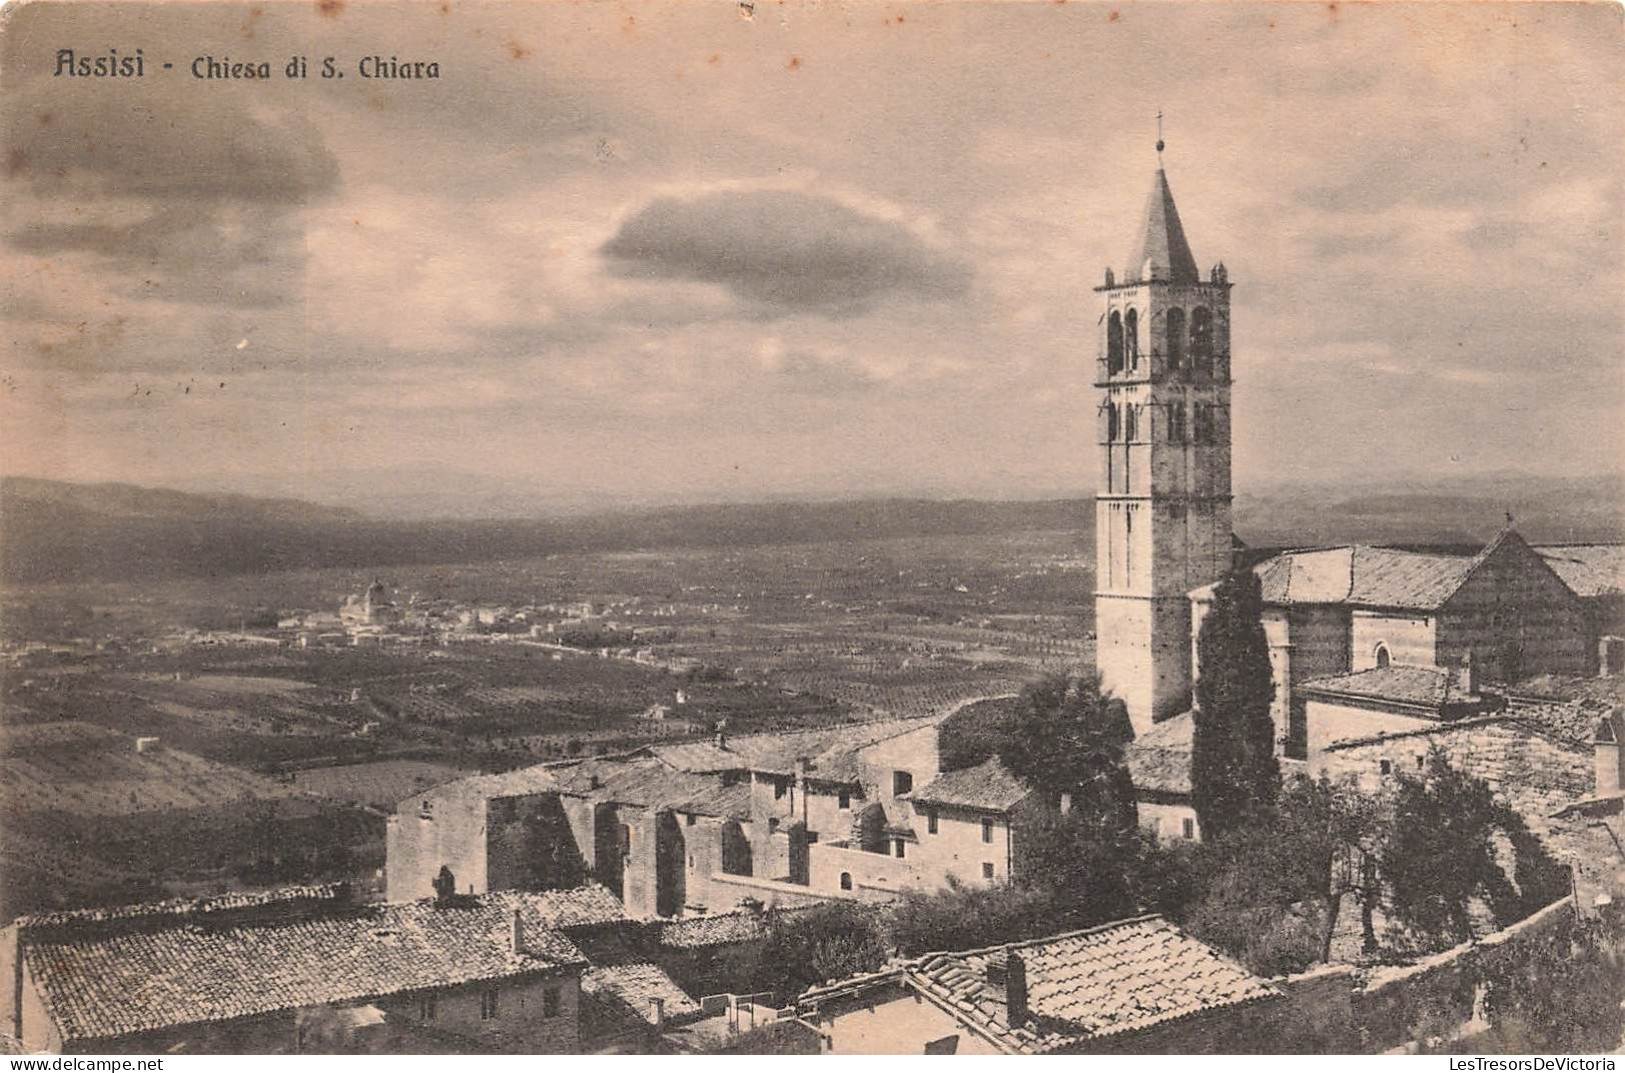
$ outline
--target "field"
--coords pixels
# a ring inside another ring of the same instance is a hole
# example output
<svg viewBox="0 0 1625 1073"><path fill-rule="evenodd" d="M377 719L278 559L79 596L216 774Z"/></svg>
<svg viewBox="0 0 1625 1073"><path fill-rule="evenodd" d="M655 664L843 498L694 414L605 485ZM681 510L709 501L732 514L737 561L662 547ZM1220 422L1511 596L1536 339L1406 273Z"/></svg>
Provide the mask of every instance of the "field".
<svg viewBox="0 0 1625 1073"><path fill-rule="evenodd" d="M336 606L373 577L370 570L320 570L212 579L35 588L6 595L35 621L72 625L53 650L14 659L0 679L0 706L13 729L76 721L104 734L158 737L162 748L150 757L123 746L105 761L54 754L0 765L0 798L17 844L47 850L16 862L8 904L104 901L134 892L187 890L340 875L366 885L382 857L382 812L422 787L477 772L728 731L745 733L945 710L966 699L1007 694L1043 672L1091 665L1090 558L1073 532L1020 532L707 549L562 554L523 560L395 569L386 579L408 605L493 615L590 604L612 646L562 633L486 630L463 638L354 647L197 643L192 631L212 625L275 637L278 618Z"/></svg>
<svg viewBox="0 0 1625 1073"><path fill-rule="evenodd" d="M133 739L87 723L61 722L6 727L0 733L0 814L6 837L0 856L0 906L8 915L45 908L126 900L193 886L205 890L255 883L271 875L292 880L321 876L365 881L382 832L382 818L325 798L293 784L149 742L139 752Z"/></svg>

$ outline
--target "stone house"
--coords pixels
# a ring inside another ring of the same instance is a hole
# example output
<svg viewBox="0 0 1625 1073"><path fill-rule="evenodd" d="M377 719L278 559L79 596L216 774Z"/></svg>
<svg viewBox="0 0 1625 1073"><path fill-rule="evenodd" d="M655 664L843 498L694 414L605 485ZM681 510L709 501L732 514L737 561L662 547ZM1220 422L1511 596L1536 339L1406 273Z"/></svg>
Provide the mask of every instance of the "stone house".
<svg viewBox="0 0 1625 1073"><path fill-rule="evenodd" d="M632 917L663 918L724 911L749 902L786 908L825 899L884 900L904 889L942 887L951 875L971 885L1007 882L1016 856L1014 831L1029 794L992 768L943 776L938 734L944 715L647 747L624 755L542 765L501 775L471 777L426 791L399 803L388 825L387 890L391 901L424 897L445 868L460 892L569 887L591 878L617 894Z"/></svg>
<svg viewBox="0 0 1625 1073"><path fill-rule="evenodd" d="M574 1052L580 1047L579 1007L585 956L557 927L548 895L519 893L385 905L355 905L342 885L21 917L0 934L0 1028L33 1053L255 1053L348 1052L390 1049L389 1037L414 1039L413 1047Z"/></svg>
<svg viewBox="0 0 1625 1073"><path fill-rule="evenodd" d="M1246 1052L1262 1026L1287 1008L1279 989L1155 915L1039 939L968 951L929 954L870 974L808 990L795 1002L795 1018L820 1036L822 1054L1149 1054Z"/></svg>

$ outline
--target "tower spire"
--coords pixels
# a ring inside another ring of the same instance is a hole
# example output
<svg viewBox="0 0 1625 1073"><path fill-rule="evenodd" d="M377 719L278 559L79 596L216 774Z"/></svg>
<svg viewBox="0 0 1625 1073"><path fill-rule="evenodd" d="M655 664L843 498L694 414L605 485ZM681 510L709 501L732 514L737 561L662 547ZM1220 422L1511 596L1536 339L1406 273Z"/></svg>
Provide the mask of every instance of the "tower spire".
<svg viewBox="0 0 1625 1073"><path fill-rule="evenodd" d="M1163 138L1163 112L1159 109L1156 115L1157 125L1157 134L1156 149L1158 156L1158 165L1160 170L1162 163L1162 156L1165 146Z"/></svg>

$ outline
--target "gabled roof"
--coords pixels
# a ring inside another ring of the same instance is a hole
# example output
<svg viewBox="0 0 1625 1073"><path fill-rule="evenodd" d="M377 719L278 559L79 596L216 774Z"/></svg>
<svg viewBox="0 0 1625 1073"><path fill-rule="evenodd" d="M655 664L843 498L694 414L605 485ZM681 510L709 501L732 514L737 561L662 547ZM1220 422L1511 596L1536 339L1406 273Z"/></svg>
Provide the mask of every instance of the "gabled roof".
<svg viewBox="0 0 1625 1073"><path fill-rule="evenodd" d="M1505 546L1529 547L1516 532L1507 527L1474 556L1360 545L1287 551L1263 561L1254 566L1266 605L1343 605L1362 608L1432 611L1444 606L1476 570ZM1199 599L1211 597L1217 583L1191 591L1190 596Z"/></svg>
<svg viewBox="0 0 1625 1073"><path fill-rule="evenodd" d="M794 775L798 758L812 759L811 776L829 781L855 782L857 776L856 753L873 744L939 723L947 713L916 718L873 720L797 731L728 737L720 749L713 741L657 746L651 751L666 764L678 770L701 773L740 770L787 776Z"/></svg>
<svg viewBox="0 0 1625 1073"><path fill-rule="evenodd" d="M635 1032L647 1031L655 1026L651 999L662 1000L662 1017L679 1020L697 1015L701 1008L661 967L649 962L627 962L613 965L596 965L583 972L581 980L581 1037L587 1043Z"/></svg>
<svg viewBox="0 0 1625 1073"><path fill-rule="evenodd" d="M1147 203L1143 228L1137 245L1125 269L1125 281L1137 281L1146 275L1146 261L1153 261L1156 269L1148 278L1165 279L1175 283L1199 283L1199 272L1181 223L1164 171L1158 167Z"/></svg>
<svg viewBox="0 0 1625 1073"><path fill-rule="evenodd" d="M1625 544L1592 544L1588 545L1543 545L1533 547L1577 596L1587 598L1625 593Z"/></svg>
<svg viewBox="0 0 1625 1073"><path fill-rule="evenodd" d="M1005 813L1032 794L1032 789L1022 780L1010 772L998 757L992 757L977 766L941 774L925 787L913 792L912 799L916 805L927 804L963 808L989 812Z"/></svg>
<svg viewBox="0 0 1625 1073"><path fill-rule="evenodd" d="M313 908L302 891L278 916L275 898L259 899L249 910L208 907L90 915L56 914L47 921L29 917L18 922L19 947L65 1042L100 1039L194 1024L223 1021L306 1007L366 1001L398 994L558 970L584 964L582 952L557 929L547 895L505 891L439 905L434 900L363 906L332 900ZM517 910L523 942L518 953L511 946L511 928Z"/></svg>
<svg viewBox="0 0 1625 1073"><path fill-rule="evenodd" d="M1311 679L1299 684L1296 689L1307 694L1363 700L1373 700L1422 707L1437 712L1451 702L1469 699L1460 690L1456 675L1448 670L1435 667L1393 664L1352 673Z"/></svg>
<svg viewBox="0 0 1625 1073"><path fill-rule="evenodd" d="M1051 937L969 951L926 955L892 970L810 990L800 1000L814 1002L879 983L902 982L914 988L960 1022L1009 1053L1042 1053L1147 1029L1220 1008L1230 1008L1279 999L1280 991L1159 916L1145 916ZM1026 965L1029 1019L1011 1025L1005 991L989 983L989 964L1007 961L1016 952Z"/></svg>
<svg viewBox="0 0 1625 1073"><path fill-rule="evenodd" d="M1158 723L1136 737L1125 749L1125 762L1136 790L1175 795L1191 794L1190 764L1194 732L1193 713L1186 712Z"/></svg>

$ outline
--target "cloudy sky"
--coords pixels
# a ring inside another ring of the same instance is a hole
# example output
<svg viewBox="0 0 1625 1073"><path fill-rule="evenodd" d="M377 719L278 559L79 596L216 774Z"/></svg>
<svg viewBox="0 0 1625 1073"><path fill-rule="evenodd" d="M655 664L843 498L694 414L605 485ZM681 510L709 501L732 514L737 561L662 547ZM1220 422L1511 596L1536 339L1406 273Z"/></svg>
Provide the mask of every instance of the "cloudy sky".
<svg viewBox="0 0 1625 1073"><path fill-rule="evenodd" d="M1129 256L1155 163L1155 112L1165 111L1169 179L1200 265L1224 260L1233 279L1237 483L1519 471L1576 476L1618 469L1625 423L1620 86L1625 60L1619 5L1257 5L938 3L723 3L31 4L9 9L0 42L4 220L0 220L1 424L7 471L79 479L336 496L499 487L558 502L892 493L1029 496L1089 492L1096 284ZM144 51L144 80L52 78L57 49ZM354 61L370 54L439 62L439 81L362 81ZM193 80L194 56L271 61L271 83ZM292 54L311 57L310 80L280 77ZM319 57L332 55L347 77L317 80Z"/></svg>

